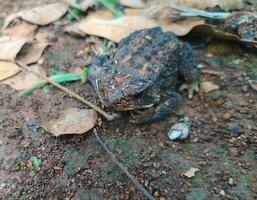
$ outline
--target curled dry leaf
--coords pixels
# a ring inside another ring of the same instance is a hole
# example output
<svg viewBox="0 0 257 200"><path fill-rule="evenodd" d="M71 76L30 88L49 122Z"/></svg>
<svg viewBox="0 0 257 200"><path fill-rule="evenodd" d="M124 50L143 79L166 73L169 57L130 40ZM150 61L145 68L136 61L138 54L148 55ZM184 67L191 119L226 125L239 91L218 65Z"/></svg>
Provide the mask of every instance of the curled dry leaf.
<svg viewBox="0 0 257 200"><path fill-rule="evenodd" d="M183 174L185 176L189 178L193 177L194 175L195 177L195 173L200 170L197 168L191 167L188 171Z"/></svg>
<svg viewBox="0 0 257 200"><path fill-rule="evenodd" d="M24 20L33 24L42 25L46 25L53 22L57 20L64 15L67 11L67 5L66 5L62 3L53 3L55 4L51 4L38 7L34 8L30 10L20 12L12 15L6 18L3 28L7 28L14 19L19 18L23 19Z"/></svg>
<svg viewBox="0 0 257 200"><path fill-rule="evenodd" d="M21 71L21 67L20 69L16 64L10 62L0 61L0 81L4 80L13 76L17 74L17 73Z"/></svg>
<svg viewBox="0 0 257 200"><path fill-rule="evenodd" d="M28 65L37 62L39 60L45 49L49 44L50 43L42 42L37 42L26 48L22 48L25 49L21 51L19 56L18 57L18 61L24 64L24 65Z"/></svg>
<svg viewBox="0 0 257 200"><path fill-rule="evenodd" d="M205 81L201 83L201 89L206 93L220 89L219 88L219 86L209 81Z"/></svg>
<svg viewBox="0 0 257 200"><path fill-rule="evenodd" d="M92 129L95 125L97 121L98 116L96 111L92 109L82 109L82 110L75 108L68 108L60 113L58 117L48 122L44 125L43 126L46 131L53 134L54 136L58 136L66 134L81 134L86 132Z"/></svg>
<svg viewBox="0 0 257 200"><path fill-rule="evenodd" d="M18 74L17 75L10 78L1 82L2 84L6 84L13 88L17 90L24 90L41 81L41 79L36 75L32 73L27 71L28 70L24 70ZM34 66L30 66L31 70L35 71L43 75L46 75L45 71L40 67L37 65L32 65Z"/></svg>
<svg viewBox="0 0 257 200"><path fill-rule="evenodd" d="M196 26L201 25L205 23L205 20L200 18L187 18L187 19L175 22L161 22L160 20L160 24L164 31L169 31L173 32L178 36L183 36L187 34Z"/></svg>
<svg viewBox="0 0 257 200"><path fill-rule="evenodd" d="M32 36L33 32L37 29L37 25L31 24L27 22L19 20L17 22L10 24L12 25L8 27L2 32L6 35L20 37L27 37Z"/></svg>
<svg viewBox="0 0 257 200"><path fill-rule="evenodd" d="M16 57L16 56L23 46L29 39L27 38L23 38L11 36L2 36L4 37L0 37L0 50L1 48L0 55L0 60L10 61L14 61Z"/></svg>
<svg viewBox="0 0 257 200"><path fill-rule="evenodd" d="M237 41L244 44L252 46L257 46L257 41L253 40L249 40L241 39L237 35L225 32L221 30L220 30L215 26L207 24L201 24L203 25L198 25L193 28L192 31L193 34L200 35L198 34L210 36L221 39L228 40Z"/></svg>
<svg viewBox="0 0 257 200"><path fill-rule="evenodd" d="M243 0L153 0L155 1L150 1L150 4L154 4L159 5L164 4L162 5L172 4L183 5L193 7L205 9L206 8L212 8L218 6L225 10L240 9L242 9L244 5L243 2Z"/></svg>

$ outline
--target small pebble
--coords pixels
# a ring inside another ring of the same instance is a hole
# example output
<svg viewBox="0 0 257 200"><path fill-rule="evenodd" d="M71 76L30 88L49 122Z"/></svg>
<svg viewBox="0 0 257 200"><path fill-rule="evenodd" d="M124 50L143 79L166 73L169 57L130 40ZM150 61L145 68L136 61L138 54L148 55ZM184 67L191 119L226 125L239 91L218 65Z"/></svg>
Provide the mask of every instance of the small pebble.
<svg viewBox="0 0 257 200"><path fill-rule="evenodd" d="M220 195L225 196L225 191L224 190L220 190Z"/></svg>
<svg viewBox="0 0 257 200"><path fill-rule="evenodd" d="M230 113L226 113L223 115L223 119L227 120L231 118L231 114Z"/></svg>
<svg viewBox="0 0 257 200"><path fill-rule="evenodd" d="M228 180L229 185L233 185L233 179L230 177Z"/></svg>
<svg viewBox="0 0 257 200"><path fill-rule="evenodd" d="M169 139L174 140L183 140L187 138L189 134L190 128L190 123L188 119L185 119L179 123L176 124L171 127L168 133L168 135Z"/></svg>
<svg viewBox="0 0 257 200"><path fill-rule="evenodd" d="M44 60L45 59L41 58L37 61L38 65L43 65L44 64Z"/></svg>

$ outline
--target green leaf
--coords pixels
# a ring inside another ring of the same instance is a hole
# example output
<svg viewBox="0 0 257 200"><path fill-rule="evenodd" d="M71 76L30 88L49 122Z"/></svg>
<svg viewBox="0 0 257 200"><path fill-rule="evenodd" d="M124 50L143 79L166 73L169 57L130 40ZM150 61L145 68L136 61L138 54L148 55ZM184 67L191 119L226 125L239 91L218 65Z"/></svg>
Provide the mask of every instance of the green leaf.
<svg viewBox="0 0 257 200"><path fill-rule="evenodd" d="M100 3L109 10L111 11L114 16L114 17L118 18L119 17L124 16L124 15L123 11L119 8L120 4L119 5L119 0L98 0L99 4Z"/></svg>
<svg viewBox="0 0 257 200"><path fill-rule="evenodd" d="M36 156L32 156L31 159L33 165L35 169L39 170L40 168L40 161L39 160Z"/></svg>
<svg viewBox="0 0 257 200"><path fill-rule="evenodd" d="M66 16L66 20L67 19L71 21L75 19L82 14L82 11L81 10L77 8L74 8L68 12Z"/></svg>

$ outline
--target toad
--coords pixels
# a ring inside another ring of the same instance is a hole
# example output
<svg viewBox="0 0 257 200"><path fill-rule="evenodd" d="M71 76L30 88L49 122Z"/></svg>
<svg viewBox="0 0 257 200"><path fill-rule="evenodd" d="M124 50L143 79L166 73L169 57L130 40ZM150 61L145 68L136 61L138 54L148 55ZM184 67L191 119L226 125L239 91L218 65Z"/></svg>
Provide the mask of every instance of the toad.
<svg viewBox="0 0 257 200"><path fill-rule="evenodd" d="M112 55L102 55L98 56L93 60L88 69L88 79L103 104L108 107L118 111L130 111L131 115L131 121L137 123L145 123L155 121L167 116L171 113L172 109L176 107L181 101L181 95L177 92L180 85L182 89L188 89L190 99L195 91L198 91L198 87L199 71L196 64L193 49L188 43L184 43L177 38L173 32L164 32L158 27L155 28L145 29L134 32L127 37L121 40L118 44L117 51Z"/></svg>

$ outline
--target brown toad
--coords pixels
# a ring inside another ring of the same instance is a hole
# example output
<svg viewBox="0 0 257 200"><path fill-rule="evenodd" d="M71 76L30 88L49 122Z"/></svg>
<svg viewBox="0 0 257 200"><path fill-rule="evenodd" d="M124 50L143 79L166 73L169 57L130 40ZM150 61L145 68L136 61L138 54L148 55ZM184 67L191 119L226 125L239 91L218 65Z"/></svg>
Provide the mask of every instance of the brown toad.
<svg viewBox="0 0 257 200"><path fill-rule="evenodd" d="M181 42L172 32L164 32L159 28L152 28L137 31L131 34L126 38L120 41L116 53L109 56L105 55L96 57L88 69L88 79L93 86L101 101L105 106L120 111L132 111L132 121L139 123L151 122L157 120L170 114L171 110L179 104L181 100L180 96L177 92L178 85L184 80L188 84L184 84L189 90L189 97L191 98L194 91L198 91L198 86L199 72L195 60L193 50L189 44Z"/></svg>

